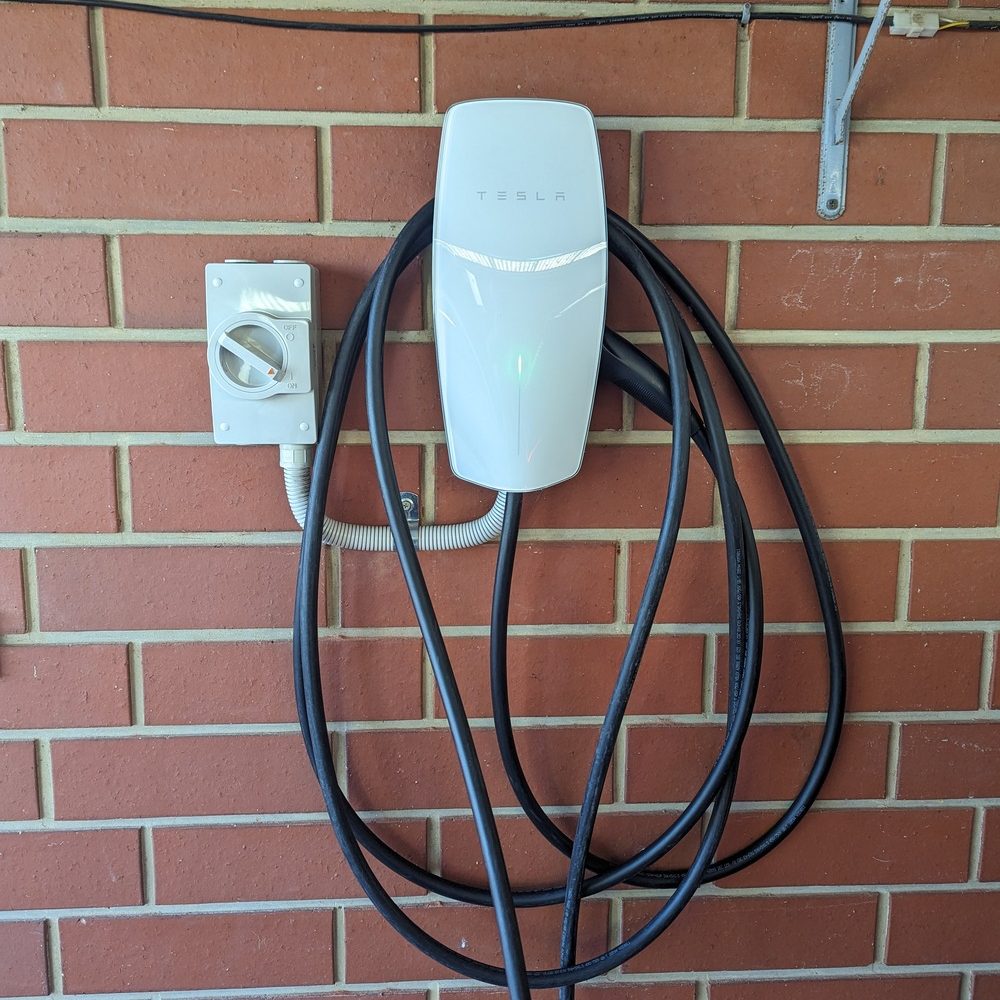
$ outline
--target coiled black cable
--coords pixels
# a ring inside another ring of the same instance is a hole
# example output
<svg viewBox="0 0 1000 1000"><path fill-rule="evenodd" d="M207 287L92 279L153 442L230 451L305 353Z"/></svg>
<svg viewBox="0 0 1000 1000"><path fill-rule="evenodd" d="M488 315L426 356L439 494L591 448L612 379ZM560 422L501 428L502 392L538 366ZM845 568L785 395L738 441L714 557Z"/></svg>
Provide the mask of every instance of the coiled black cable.
<svg viewBox="0 0 1000 1000"><path fill-rule="evenodd" d="M657 248L626 221L609 211L609 247L638 279L653 308L667 357L666 371L612 331L606 332L600 372L673 425L666 505L648 576L598 742L573 839L554 825L534 796L518 759L506 686L506 634L521 498L509 496L495 575L490 652L494 715L503 764L522 809L545 837L571 858L567 885L525 890L511 888L467 718L403 511L389 444L382 379L382 355L389 300L399 274L430 242L434 203L427 204L407 223L361 296L345 328L324 403L297 581L293 647L296 699L308 756L319 782L330 818L350 867L378 910L411 943L459 975L508 988L512 997L523 998L534 988L560 988L566 1000L575 984L610 971L638 953L667 928L701 884L740 870L772 849L795 827L817 796L832 762L842 726L845 697L845 662L840 621L822 545L795 473L762 397L722 327L689 282ZM392 850L357 815L341 790L334 770L319 674L317 605L322 552L322 519L347 396L363 347L366 351L366 399L376 470L396 548L446 712L481 843L488 882L486 889L436 875ZM596 857L589 848L611 756L664 586L679 529L691 441L703 452L719 484L728 569L729 679L726 728L718 756L692 801L657 839L623 863ZM751 720L760 668L763 626L761 574L750 521L736 482L721 415L697 346L671 297L671 291L692 312L721 357L754 418L797 522L818 594L830 662L829 705L819 750L799 794L769 831L733 855L714 861L733 796L741 747ZM491 966L451 949L419 927L392 899L373 872L365 852L425 890L462 902L495 907L505 967ZM602 955L576 962L576 937L581 899L623 883L674 890L646 926ZM560 967L526 972L514 908L563 904ZM649 870L707 815L698 850L688 868L666 871Z"/></svg>

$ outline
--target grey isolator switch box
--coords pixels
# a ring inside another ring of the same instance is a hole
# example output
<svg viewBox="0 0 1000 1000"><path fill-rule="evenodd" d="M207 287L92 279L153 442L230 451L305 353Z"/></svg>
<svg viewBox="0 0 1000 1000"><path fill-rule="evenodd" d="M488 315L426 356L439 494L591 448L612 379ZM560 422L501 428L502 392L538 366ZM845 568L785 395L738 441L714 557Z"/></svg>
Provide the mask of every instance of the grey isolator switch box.
<svg viewBox="0 0 1000 1000"><path fill-rule="evenodd" d="M216 443L241 444L313 444L316 440L318 397L320 321L319 317L317 270L306 262L283 260L270 262L230 261L205 265L206 310L213 430Z"/></svg>

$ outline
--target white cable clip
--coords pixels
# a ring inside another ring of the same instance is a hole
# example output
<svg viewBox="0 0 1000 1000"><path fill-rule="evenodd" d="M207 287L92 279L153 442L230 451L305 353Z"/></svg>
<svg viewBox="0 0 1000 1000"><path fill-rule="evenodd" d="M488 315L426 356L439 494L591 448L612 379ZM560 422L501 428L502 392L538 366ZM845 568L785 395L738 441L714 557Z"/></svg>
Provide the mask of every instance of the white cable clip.
<svg viewBox="0 0 1000 1000"><path fill-rule="evenodd" d="M901 11L893 13L890 28L890 34L909 38L932 37L937 33L940 27L940 18L937 13L921 11Z"/></svg>
<svg viewBox="0 0 1000 1000"><path fill-rule="evenodd" d="M745 2L742 8L740 20L740 26L745 29L748 27L752 18L751 6L751 2Z"/></svg>

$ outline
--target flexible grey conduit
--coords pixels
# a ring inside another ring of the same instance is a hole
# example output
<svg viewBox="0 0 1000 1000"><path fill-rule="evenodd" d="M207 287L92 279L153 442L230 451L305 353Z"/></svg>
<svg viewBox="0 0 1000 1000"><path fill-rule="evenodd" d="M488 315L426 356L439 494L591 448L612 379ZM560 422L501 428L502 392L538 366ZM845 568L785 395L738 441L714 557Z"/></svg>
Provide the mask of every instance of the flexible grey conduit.
<svg viewBox="0 0 1000 1000"><path fill-rule="evenodd" d="M500 491L487 513L476 519L460 523L420 525L416 533L416 549L421 550L450 550L472 547L492 541L499 537L502 529L506 504L506 494ZM323 524L322 540L325 545L364 551L392 551L395 547L390 528L386 525L353 524L326 517ZM311 470L307 464L283 468L286 493L291 511L300 526L304 526L310 488Z"/></svg>

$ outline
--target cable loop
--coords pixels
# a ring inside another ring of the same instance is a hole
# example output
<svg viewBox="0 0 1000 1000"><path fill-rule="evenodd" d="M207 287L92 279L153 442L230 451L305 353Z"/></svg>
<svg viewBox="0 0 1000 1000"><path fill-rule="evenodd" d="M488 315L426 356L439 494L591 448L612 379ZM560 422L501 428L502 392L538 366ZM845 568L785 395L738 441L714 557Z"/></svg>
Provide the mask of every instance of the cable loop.
<svg viewBox="0 0 1000 1000"><path fill-rule="evenodd" d="M538 802L519 763L510 712L506 667L506 629L521 499L513 494L499 515L502 529L494 587L491 638L491 687L503 767L525 813L542 835L572 859L568 884L532 889L511 888L464 707L401 505L385 418L382 352L390 294L399 275L430 242L434 203L428 203L406 224L351 314L330 378L305 511L293 634L294 678L302 737L348 865L380 913L413 945L460 976L507 988L513 998L525 998L528 990L558 988L567 1000L575 984L608 972L635 956L668 928L700 885L738 872L771 851L796 827L823 787L841 736L846 697L846 667L840 618L822 543L785 447L757 387L721 325L695 289L659 248L621 217L608 211L610 249L637 277L654 309L668 359L667 370L612 331L606 331L600 373L674 426L670 474L662 526L595 753L574 840L560 830ZM327 495L346 401L362 351L366 350L368 417L377 474L391 532L450 727L480 840L488 887L440 876L394 851L357 815L339 784L331 752L319 664L317 611ZM728 587L729 669L725 728L717 755L688 804L660 836L630 858L612 861L588 850L607 768L667 575L683 502L683 455L690 442L702 452L718 482L725 537ZM751 414L783 488L803 543L821 610L829 663L828 709L816 756L791 804L764 834L734 853L715 861L733 795L742 745L751 720L760 671L764 621L761 572L752 527L735 478L724 425L700 352L671 295L675 295L704 330ZM369 856L424 890L463 903L495 907L505 965L490 965L445 945L419 926L390 896L371 867ZM574 950L580 900L623 883L672 891L648 922L605 953L577 961ZM555 968L525 971L514 907L564 906L561 963ZM664 870L652 867L704 820L698 848L687 867Z"/></svg>

